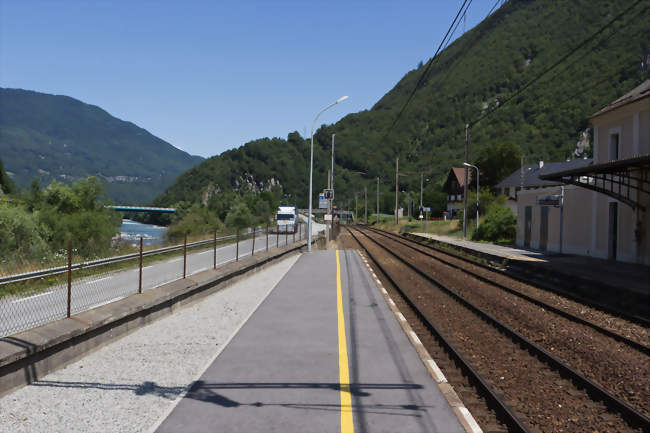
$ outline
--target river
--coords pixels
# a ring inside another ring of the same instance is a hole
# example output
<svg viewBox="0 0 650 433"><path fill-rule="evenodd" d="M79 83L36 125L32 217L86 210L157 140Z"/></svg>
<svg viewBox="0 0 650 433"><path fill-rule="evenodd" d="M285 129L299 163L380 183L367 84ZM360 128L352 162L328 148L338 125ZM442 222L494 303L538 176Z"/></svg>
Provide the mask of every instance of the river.
<svg viewBox="0 0 650 433"><path fill-rule="evenodd" d="M145 224L128 219L123 219L122 224L119 230L121 235L121 241L133 244L138 244L141 236L145 246L157 245L164 241L164 236L168 228L149 224Z"/></svg>

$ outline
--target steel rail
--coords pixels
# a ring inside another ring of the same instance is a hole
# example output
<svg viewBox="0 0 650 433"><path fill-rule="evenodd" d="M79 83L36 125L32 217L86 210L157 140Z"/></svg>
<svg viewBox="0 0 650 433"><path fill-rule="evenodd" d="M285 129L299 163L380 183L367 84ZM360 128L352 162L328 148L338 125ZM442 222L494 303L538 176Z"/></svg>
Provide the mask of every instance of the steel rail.
<svg viewBox="0 0 650 433"><path fill-rule="evenodd" d="M65 266L61 266L5 276L0 277L0 286L9 283L27 281L44 277L66 273L69 267ZM140 252L89 261L73 264L71 270L77 270L84 269L139 258ZM169 252L180 250L184 248L184 244L180 244L142 252L144 257L152 256ZM187 246L191 248L199 246L211 244L217 241L231 240L236 238L235 234L227 236L188 243ZM253 232L255 234L261 232L261 229Z"/></svg>
<svg viewBox="0 0 650 433"><path fill-rule="evenodd" d="M497 287L536 305L577 323L587 326L611 338L628 345L637 350L645 354L650 356L650 347L628 338L613 331L609 330L566 311L560 309L535 298L520 292L460 266L415 247L402 240L403 239L385 231L372 228L367 229L414 250L426 256L434 259L448 266L466 273L477 279L486 283ZM427 247L413 240L406 238L411 242L422 247Z"/></svg>
<svg viewBox="0 0 650 433"><path fill-rule="evenodd" d="M529 352L547 363L546 364L572 379L576 385L585 389L594 400L602 400L604 404L620 413L627 422L634 426L650 430L650 419L630 405L612 394L597 383L586 377L513 329L502 323L493 316L472 303L415 265L409 262L359 229L363 235L420 275L437 286L476 314L503 331L514 341L526 347Z"/></svg>
<svg viewBox="0 0 650 433"><path fill-rule="evenodd" d="M530 431L496 392L482 377L466 359L444 335L434 323L423 313L417 305L395 280L392 276L369 251L365 245L361 242L349 227L346 228L350 234L366 253L376 266L390 282L409 306L432 334L466 374L471 383L483 393L486 398L488 406L492 408L497 414L499 420L508 426L509 431L525 433L530 433Z"/></svg>
<svg viewBox="0 0 650 433"><path fill-rule="evenodd" d="M553 286L548 286L542 287L533 279L518 275L513 274L497 268L477 261L435 246L429 245L405 235L400 235L406 239L412 240L425 247L469 263L493 272L499 272L508 277L516 280L522 283L534 286L542 290L545 290L567 298L579 303L582 303L591 307L641 325L646 327L650 327L650 321L640 316L627 313L618 309ZM439 243L446 243L441 241L430 239ZM454 248L452 244L448 244L450 248ZM418 237L418 235L410 235Z"/></svg>

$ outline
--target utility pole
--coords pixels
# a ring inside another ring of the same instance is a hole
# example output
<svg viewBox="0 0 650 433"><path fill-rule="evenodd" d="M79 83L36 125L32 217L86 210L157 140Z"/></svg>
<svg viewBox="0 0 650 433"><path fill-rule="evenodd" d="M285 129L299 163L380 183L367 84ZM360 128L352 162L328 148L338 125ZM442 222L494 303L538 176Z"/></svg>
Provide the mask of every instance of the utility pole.
<svg viewBox="0 0 650 433"><path fill-rule="evenodd" d="M335 157L334 159L335 141L335 134L332 134L332 146L331 165L331 188L333 191L334 187L334 163Z"/></svg>
<svg viewBox="0 0 650 433"><path fill-rule="evenodd" d="M399 181L399 157L397 157L396 160L396 172L395 199L395 224L398 225L398 203Z"/></svg>
<svg viewBox="0 0 650 433"><path fill-rule="evenodd" d="M420 208L424 207L423 206L423 173L421 173L421 185L420 202Z"/></svg>
<svg viewBox="0 0 650 433"><path fill-rule="evenodd" d="M364 207L365 211L365 223L367 226L368 222L368 215L367 196L367 185L364 185L364 197L365 203Z"/></svg>
<svg viewBox="0 0 650 433"><path fill-rule="evenodd" d="M355 191L354 195L355 205L355 222L359 223L358 222L358 192Z"/></svg>
<svg viewBox="0 0 650 433"><path fill-rule="evenodd" d="M469 180L468 175L468 171L469 167L465 165L464 168L464 202L463 225L463 238L466 239L467 237L467 216L468 182ZM469 163L468 159L469 155L470 124L466 124L466 132L465 155L465 163Z"/></svg>
<svg viewBox="0 0 650 433"><path fill-rule="evenodd" d="M377 213L376 216L376 222L378 225L379 221L379 183L380 179L381 178L377 177L377 188L376 195L377 193L376 202Z"/></svg>
<svg viewBox="0 0 650 433"><path fill-rule="evenodd" d="M326 225L326 240L329 244L329 242L331 238L331 234L332 224L333 220L328 221L325 221ZM328 197L327 204L327 212L331 217L332 215L332 199ZM331 172L328 168L328 189L331 189L331 183L332 181Z"/></svg>

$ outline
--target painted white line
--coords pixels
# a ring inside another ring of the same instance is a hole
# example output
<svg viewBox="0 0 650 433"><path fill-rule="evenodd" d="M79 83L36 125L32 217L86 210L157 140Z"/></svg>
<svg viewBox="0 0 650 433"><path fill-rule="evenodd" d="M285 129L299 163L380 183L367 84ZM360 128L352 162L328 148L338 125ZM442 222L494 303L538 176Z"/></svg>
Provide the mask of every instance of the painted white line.
<svg viewBox="0 0 650 433"><path fill-rule="evenodd" d="M464 417L470 428L472 433L482 433L482 430L466 407L459 407L458 409Z"/></svg>
<svg viewBox="0 0 650 433"><path fill-rule="evenodd" d="M209 269L211 269L211 267L205 267L198 269L192 272L192 274L199 273Z"/></svg>
<svg viewBox="0 0 650 433"><path fill-rule="evenodd" d="M149 269L154 267L154 265L148 265L150 266L143 267L143 270Z"/></svg>
<svg viewBox="0 0 650 433"><path fill-rule="evenodd" d="M176 258L178 259L173 259L167 262L168 263L173 263L184 259L182 258Z"/></svg>
<svg viewBox="0 0 650 433"><path fill-rule="evenodd" d="M206 251L198 253L199 255L204 254L213 253L213 251Z"/></svg>
<svg viewBox="0 0 650 433"><path fill-rule="evenodd" d="M94 305L88 308L89 309L97 308L101 306L106 305L113 302L120 300L124 298L124 296L120 296L110 300Z"/></svg>
<svg viewBox="0 0 650 433"><path fill-rule="evenodd" d="M417 335L416 335L414 331L409 331L409 333L412 339L415 344L422 345L422 344L420 340Z"/></svg>
<svg viewBox="0 0 650 433"><path fill-rule="evenodd" d="M405 322L406 320L402 313L401 312L397 312L397 315L400 321Z"/></svg>
<svg viewBox="0 0 650 433"><path fill-rule="evenodd" d="M446 378L435 362L431 359L430 358L427 362L432 371L434 375L434 378L438 383L447 382Z"/></svg>
<svg viewBox="0 0 650 433"><path fill-rule="evenodd" d="M12 303L16 303L25 301L39 297L53 293L51 292L53 291L50 291L46 292L38 294L23 298L12 301Z"/></svg>
<svg viewBox="0 0 650 433"><path fill-rule="evenodd" d="M90 281L93 283L99 282L105 280L113 278L114 277L105 277L98 279Z"/></svg>

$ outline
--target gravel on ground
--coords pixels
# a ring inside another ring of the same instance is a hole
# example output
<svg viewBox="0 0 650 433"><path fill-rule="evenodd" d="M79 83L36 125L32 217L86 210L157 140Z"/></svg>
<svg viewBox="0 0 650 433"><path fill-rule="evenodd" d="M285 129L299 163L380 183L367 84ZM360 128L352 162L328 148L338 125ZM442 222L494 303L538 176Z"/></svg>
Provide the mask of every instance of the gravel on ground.
<svg viewBox="0 0 650 433"><path fill-rule="evenodd" d="M297 260L299 255L295 255L215 293L196 303L184 308L100 349L78 361L0 399L0 432L135 432L148 431L155 427L170 410L181 396L217 356Z"/></svg>

